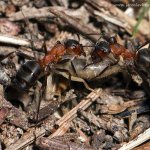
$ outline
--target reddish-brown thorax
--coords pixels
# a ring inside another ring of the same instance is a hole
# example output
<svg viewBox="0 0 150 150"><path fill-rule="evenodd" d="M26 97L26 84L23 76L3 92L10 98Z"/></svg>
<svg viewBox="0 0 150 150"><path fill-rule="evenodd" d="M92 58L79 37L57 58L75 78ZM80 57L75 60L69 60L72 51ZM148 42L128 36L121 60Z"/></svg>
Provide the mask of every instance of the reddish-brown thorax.
<svg viewBox="0 0 150 150"><path fill-rule="evenodd" d="M123 46L117 43L113 44L110 44L110 47L111 51L115 57L123 56L121 57L124 59L133 59L135 57L135 53L130 51Z"/></svg>
<svg viewBox="0 0 150 150"><path fill-rule="evenodd" d="M50 52L49 52L40 60L39 61L40 66L43 67L47 66L49 63L54 63L55 61L55 63L59 61L60 59L61 61L61 56L63 56L65 54L66 50L64 45L59 43L60 44L57 43L51 50Z"/></svg>

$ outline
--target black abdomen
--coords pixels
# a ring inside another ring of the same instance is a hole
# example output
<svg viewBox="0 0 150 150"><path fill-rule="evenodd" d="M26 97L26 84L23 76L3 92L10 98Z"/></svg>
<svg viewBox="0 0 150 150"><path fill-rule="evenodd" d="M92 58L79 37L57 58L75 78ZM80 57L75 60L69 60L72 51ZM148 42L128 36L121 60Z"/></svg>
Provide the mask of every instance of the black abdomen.
<svg viewBox="0 0 150 150"><path fill-rule="evenodd" d="M20 68L17 73L16 76L16 77L13 82L13 85L17 88L21 90L26 90L32 86L34 85L34 84L37 80L41 72L41 68L37 61L33 60L31 60L26 62L25 62Z"/></svg>

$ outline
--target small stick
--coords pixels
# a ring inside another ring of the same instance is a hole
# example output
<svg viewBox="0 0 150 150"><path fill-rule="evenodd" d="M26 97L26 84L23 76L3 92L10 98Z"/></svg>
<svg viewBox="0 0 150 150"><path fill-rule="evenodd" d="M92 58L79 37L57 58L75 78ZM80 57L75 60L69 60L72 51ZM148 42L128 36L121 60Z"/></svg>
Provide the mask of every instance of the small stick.
<svg viewBox="0 0 150 150"><path fill-rule="evenodd" d="M119 149L117 150L131 150L136 147L150 139L150 128L148 129L143 133L139 135L136 139L131 141L128 143L124 145Z"/></svg>
<svg viewBox="0 0 150 150"><path fill-rule="evenodd" d="M61 126L52 134L49 136L49 139L51 139L51 138L64 135L68 130L70 126L70 121L68 122L66 122Z"/></svg>
<svg viewBox="0 0 150 150"><path fill-rule="evenodd" d="M24 20L24 16L22 15L24 14L26 17L26 18L30 19L34 18L47 17L54 17L54 16L53 14L49 12L49 8L51 7L44 7L39 9L33 8L28 8L24 9L21 11L14 13L10 15L9 16L9 20L11 21L15 21ZM23 14L21 13L23 12Z"/></svg>
<svg viewBox="0 0 150 150"><path fill-rule="evenodd" d="M0 34L0 42L3 43L16 45L23 46L30 46L31 45L30 41L26 40L28 39L19 38L14 36L10 36L2 34Z"/></svg>

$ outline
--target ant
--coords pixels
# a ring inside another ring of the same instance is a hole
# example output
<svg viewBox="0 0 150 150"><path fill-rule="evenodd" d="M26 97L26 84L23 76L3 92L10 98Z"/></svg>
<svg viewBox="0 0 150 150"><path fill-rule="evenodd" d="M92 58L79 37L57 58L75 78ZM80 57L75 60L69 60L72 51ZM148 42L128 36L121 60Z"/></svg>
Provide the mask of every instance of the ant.
<svg viewBox="0 0 150 150"><path fill-rule="evenodd" d="M109 37L105 35L103 37L105 40L98 42L94 45L94 49L91 54L92 61L95 63L96 62L100 60L105 59L105 57L108 57L114 60L114 57L116 62L115 64L119 62L121 59L121 62L125 63L125 65L132 65L137 66L137 64L141 66L139 67L143 67L145 68L149 67L150 61L150 45L149 48L142 48L146 45L150 43L147 42L141 45L138 45L138 47L134 47L134 50L126 47L118 43L117 40L116 36ZM108 55L112 54L111 56ZM86 68L88 65L85 67ZM112 56L113 55L113 58Z"/></svg>
<svg viewBox="0 0 150 150"><path fill-rule="evenodd" d="M135 57L135 53L131 51L128 49L127 49L122 45L118 43L116 37L114 36L107 38L109 37L104 36L104 39L106 39L106 41L101 41L96 43L94 47L94 49L91 55L92 57L93 62L95 58L98 57L101 59L105 58L107 56L111 53L113 54L114 58L119 59L117 58L122 57L123 60L133 60Z"/></svg>
<svg viewBox="0 0 150 150"><path fill-rule="evenodd" d="M45 90L45 86L47 81L47 76L51 73L50 71L54 72L55 73L64 72L69 74L66 78L70 80L74 80L71 77L68 70L56 68L55 64L60 63L63 61L63 56L68 55L72 55L70 56L77 57L83 55L85 55L82 44L80 44L77 40L71 39L69 39L62 43L59 41L55 44L49 52L42 58L38 60L29 60L22 64L16 74L16 75L12 81L11 85L6 88L5 91L6 99L15 102L15 101L20 103L23 109L23 110L28 111L28 107L27 107L30 103L31 102L31 98L25 99L21 98L24 97L31 87L35 85L35 84L41 77L42 73L44 73L44 82L41 88L42 89L42 93L40 97L44 94ZM38 115L40 105L41 101L41 97L40 99L36 105L37 106L36 113ZM83 79L81 79L83 80L78 82L83 82L87 89L91 90L91 89ZM35 120L38 121L38 116L35 116ZM71 62L73 60L66 60ZM44 45L44 48L46 48L46 45Z"/></svg>
<svg viewBox="0 0 150 150"><path fill-rule="evenodd" d="M150 61L150 46L147 48L143 48L144 46L148 44L148 42L145 43L136 48L135 51L129 49L122 45L117 42L117 38L114 36L107 38L109 37L104 36L104 39L106 39L106 41L101 41L96 43L94 47L94 49L91 55L92 59L96 56L102 59L109 55L111 52L116 59L122 58L123 61L130 61L130 60L134 61L134 65L135 63L137 64L138 62L138 65L146 67L149 67Z"/></svg>
<svg viewBox="0 0 150 150"><path fill-rule="evenodd" d="M64 43L63 45L60 41L57 42L51 50L51 51L46 54L40 61L39 59L39 65L40 63L41 67L44 67L51 63L56 63L61 60L62 56L66 54L68 54L74 56L79 56L84 55L85 57L84 49L83 51L83 47L77 40L69 39L65 42Z"/></svg>
<svg viewBox="0 0 150 150"><path fill-rule="evenodd" d="M121 60L121 62L125 63L127 69L131 74L132 70L130 69L132 68L136 71L141 78L142 78L143 82L142 86L143 86L145 90L149 97L150 97L150 94L148 89L150 89L150 87L149 82L147 78L149 78L150 60L150 45L146 48L142 48L148 44L150 43L148 42L147 42L137 47L134 51L129 49L130 48L124 48L126 47L122 45L117 42L117 38L114 36L110 37L104 36L105 41L102 41L98 42L94 45L94 49L91 55L93 62L94 62L96 58L101 59L106 59L104 58L110 55L108 54L112 54L115 59L117 59L116 63ZM129 66L132 66L131 68ZM130 63L131 62L133 63Z"/></svg>
<svg viewBox="0 0 150 150"><path fill-rule="evenodd" d="M46 55L41 59L37 61L35 60L30 60L26 62L21 66L16 75L15 79L14 79L12 84L15 88L23 90L27 90L34 85L37 80L38 80L39 76L44 69L50 64L54 64L60 61L61 61L63 55L68 54L75 56L85 55L82 45L77 41L72 39L68 39L64 44L58 41Z"/></svg>

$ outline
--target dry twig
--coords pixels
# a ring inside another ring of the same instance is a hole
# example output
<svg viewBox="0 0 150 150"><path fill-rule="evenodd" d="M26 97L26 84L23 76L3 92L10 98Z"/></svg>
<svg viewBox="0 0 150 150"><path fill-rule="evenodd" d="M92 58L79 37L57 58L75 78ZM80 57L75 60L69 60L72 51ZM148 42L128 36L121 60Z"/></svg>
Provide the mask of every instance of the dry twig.
<svg viewBox="0 0 150 150"><path fill-rule="evenodd" d="M20 38L13 36L11 36L0 34L0 42L3 43L16 45L25 46L29 46L32 44L26 39Z"/></svg>
<svg viewBox="0 0 150 150"><path fill-rule="evenodd" d="M135 140L131 141L128 143L122 146L119 150L131 150L136 147L148 140L150 139L150 128L148 129L143 133L138 136Z"/></svg>
<svg viewBox="0 0 150 150"><path fill-rule="evenodd" d="M54 15L49 12L49 8L51 7L44 7L40 9L33 8L29 8L23 9L23 10L16 13L14 13L10 15L9 16L9 20L11 21L15 21L24 20L24 18L23 13L25 16L25 17L29 19L43 17L54 17Z"/></svg>

